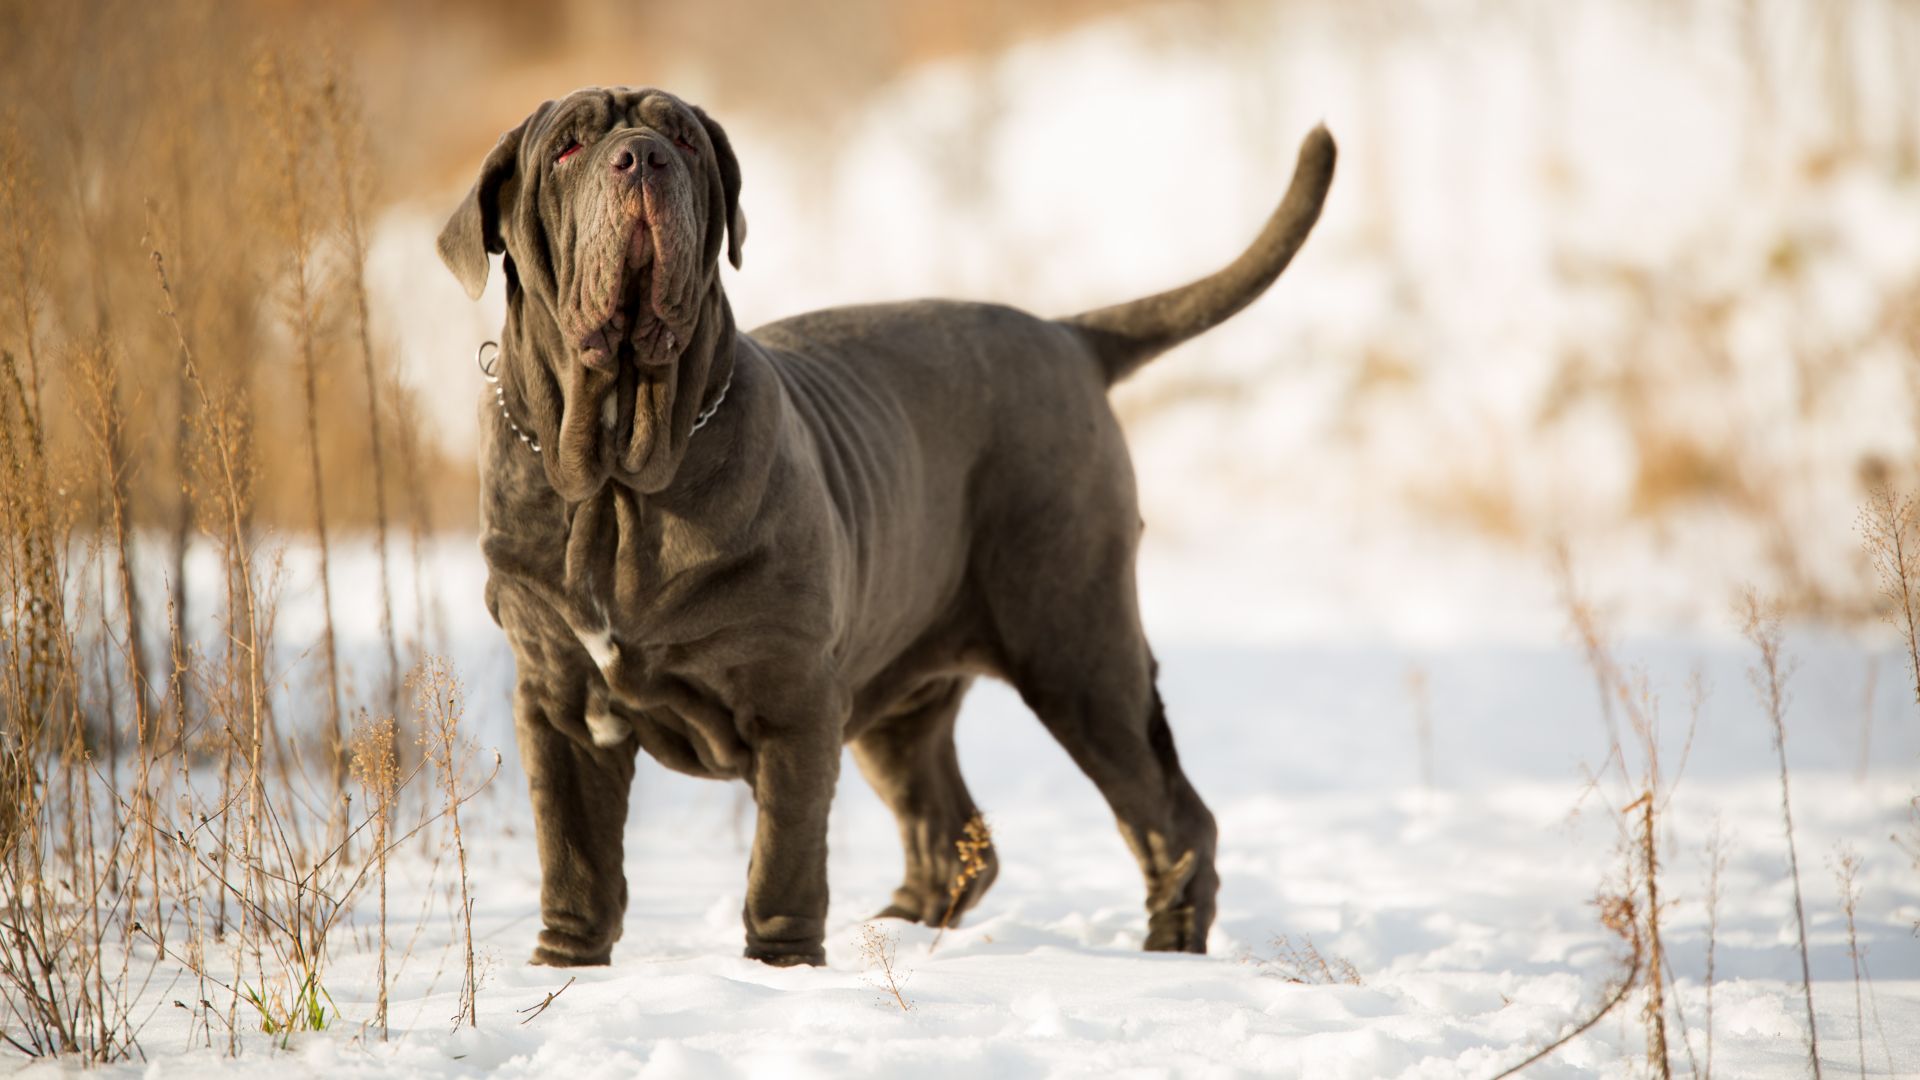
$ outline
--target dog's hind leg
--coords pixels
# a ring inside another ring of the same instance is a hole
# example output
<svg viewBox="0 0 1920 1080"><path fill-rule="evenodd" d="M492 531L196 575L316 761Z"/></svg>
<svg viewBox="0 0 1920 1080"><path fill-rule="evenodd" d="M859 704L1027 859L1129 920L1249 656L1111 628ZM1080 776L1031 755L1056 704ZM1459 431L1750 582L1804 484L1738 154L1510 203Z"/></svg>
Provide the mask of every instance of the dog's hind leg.
<svg viewBox="0 0 1920 1080"><path fill-rule="evenodd" d="M961 862L956 846L968 821L978 812L960 773L954 741L954 722L971 678L957 677L933 683L902 709L876 723L852 742L854 757L866 779L897 817L905 859L904 877L891 902L877 917L906 919L932 925L957 925L962 914L977 903L997 876L997 860L990 846L983 853L984 867L965 882L957 899L950 891L960 875Z"/></svg>
<svg viewBox="0 0 1920 1080"><path fill-rule="evenodd" d="M1214 866L1216 822L1182 770L1154 682L1156 667L1140 627L1134 584L1132 543L1115 538L1103 550L1050 559L1030 546L1028 572L1007 582L991 599L1009 676L1025 701L1107 799L1124 839L1140 864L1147 887L1148 935L1144 946L1151 951L1205 952L1219 882Z"/></svg>

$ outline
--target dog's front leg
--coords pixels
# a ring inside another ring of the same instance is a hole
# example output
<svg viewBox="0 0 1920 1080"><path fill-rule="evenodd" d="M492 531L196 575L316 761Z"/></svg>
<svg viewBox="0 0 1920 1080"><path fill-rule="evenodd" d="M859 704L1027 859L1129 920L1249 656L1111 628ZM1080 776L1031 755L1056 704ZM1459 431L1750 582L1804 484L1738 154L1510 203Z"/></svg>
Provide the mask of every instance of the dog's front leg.
<svg viewBox="0 0 1920 1080"><path fill-rule="evenodd" d="M582 719L585 703L523 684L515 694L516 736L530 788L537 848L542 870L541 906L544 925L531 962L555 966L609 964L613 943L619 938L628 895L623 868L623 836L634 769L633 742L607 748L593 746Z"/></svg>
<svg viewBox="0 0 1920 1080"><path fill-rule="evenodd" d="M824 964L825 921L828 905L827 858L828 817L840 761L840 717L829 712L808 721L759 731L754 746L751 782L758 812L744 914L747 957L780 966Z"/></svg>

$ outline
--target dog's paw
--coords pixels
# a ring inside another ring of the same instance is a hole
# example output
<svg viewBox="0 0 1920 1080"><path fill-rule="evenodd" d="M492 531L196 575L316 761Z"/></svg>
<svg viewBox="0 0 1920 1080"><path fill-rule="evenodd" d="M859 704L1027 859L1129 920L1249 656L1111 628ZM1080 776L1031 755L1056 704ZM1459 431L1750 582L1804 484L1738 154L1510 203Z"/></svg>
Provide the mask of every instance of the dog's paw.
<svg viewBox="0 0 1920 1080"><path fill-rule="evenodd" d="M534 951L528 962L534 966L562 967L605 966L610 964L611 958L610 951L588 955L579 955L553 950L540 945Z"/></svg>
<svg viewBox="0 0 1920 1080"><path fill-rule="evenodd" d="M1144 949L1151 952L1181 952L1202 954L1206 952L1205 930L1198 926L1196 909L1190 906L1169 909L1149 915L1148 933Z"/></svg>
<svg viewBox="0 0 1920 1080"><path fill-rule="evenodd" d="M769 943L761 945L748 944L743 955L747 958L777 967L824 966L826 962L824 947L819 945L809 946Z"/></svg>
<svg viewBox="0 0 1920 1080"><path fill-rule="evenodd" d="M529 961L531 965L557 967L606 966L611 962L611 942L597 943L586 941L572 935L544 929Z"/></svg>

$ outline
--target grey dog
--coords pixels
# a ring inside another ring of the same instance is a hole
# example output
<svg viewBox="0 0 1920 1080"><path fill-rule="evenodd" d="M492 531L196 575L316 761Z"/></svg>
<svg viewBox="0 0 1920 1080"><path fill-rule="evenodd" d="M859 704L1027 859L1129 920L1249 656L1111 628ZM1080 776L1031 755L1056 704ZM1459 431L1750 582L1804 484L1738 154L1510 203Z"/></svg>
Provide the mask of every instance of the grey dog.
<svg viewBox="0 0 1920 1080"><path fill-rule="evenodd" d="M637 749L686 774L745 780L758 809L744 908L747 956L775 964L824 963L828 815L844 744L898 819L906 873L882 915L936 924L975 905L997 873L992 854L955 900L956 841L977 811L958 769L953 728L962 697L979 674L1005 678L1104 795L1146 879L1147 950L1204 952L1216 905L1215 820L1180 768L1136 603L1135 558L1141 527L1131 462L1106 391L1152 357L1238 312L1275 281L1315 224L1333 176L1335 145L1322 127L1305 138L1289 191L1252 246L1224 270L1181 289L1059 320L1003 306L935 300L830 309L739 332L718 276L722 249L737 269L745 234L739 166L724 131L701 110L657 89L594 88L545 104L499 140L438 240L439 253L472 296L481 294L492 254L502 254L508 296L497 389L482 404L482 525L489 609L513 646L515 733L530 787L543 884L536 964L608 964L627 906L622 840Z"/></svg>

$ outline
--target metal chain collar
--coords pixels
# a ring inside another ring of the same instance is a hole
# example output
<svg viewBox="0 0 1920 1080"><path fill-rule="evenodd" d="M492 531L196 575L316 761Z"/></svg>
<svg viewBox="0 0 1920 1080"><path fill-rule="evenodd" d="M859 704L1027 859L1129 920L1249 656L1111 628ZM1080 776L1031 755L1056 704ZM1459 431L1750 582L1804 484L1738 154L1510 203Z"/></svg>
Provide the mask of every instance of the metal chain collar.
<svg viewBox="0 0 1920 1080"><path fill-rule="evenodd" d="M500 349L497 342L489 340L481 344L476 351L476 363L484 377L493 386L497 408L516 437L538 456L542 449L536 437L520 428L513 418L504 400L504 390L496 369ZM724 401L731 384L732 372L712 402L695 417L690 433L697 432L711 420Z"/></svg>

